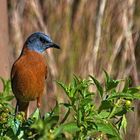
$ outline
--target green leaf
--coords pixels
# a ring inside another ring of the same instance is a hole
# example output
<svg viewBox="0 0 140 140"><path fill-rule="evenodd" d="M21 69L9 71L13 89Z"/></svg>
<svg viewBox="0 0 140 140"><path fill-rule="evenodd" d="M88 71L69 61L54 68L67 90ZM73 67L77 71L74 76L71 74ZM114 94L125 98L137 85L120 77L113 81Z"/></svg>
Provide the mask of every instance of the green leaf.
<svg viewBox="0 0 140 140"><path fill-rule="evenodd" d="M130 84L130 78L128 78L125 80L125 84L123 89L122 92L127 92L128 89Z"/></svg>
<svg viewBox="0 0 140 140"><path fill-rule="evenodd" d="M31 125L31 128L37 129L39 132L43 130L44 128L44 124L43 120L40 119L38 120L34 123Z"/></svg>
<svg viewBox="0 0 140 140"><path fill-rule="evenodd" d="M123 115L120 128L124 129L124 130L126 134L127 121L126 117L127 116Z"/></svg>
<svg viewBox="0 0 140 140"><path fill-rule="evenodd" d="M12 91L11 88L11 81L9 80L5 80L5 82L4 93L6 93L6 95L10 95L8 94Z"/></svg>
<svg viewBox="0 0 140 140"><path fill-rule="evenodd" d="M76 133L74 132L79 131L79 128L75 122L72 122L62 125L63 129L63 132Z"/></svg>
<svg viewBox="0 0 140 140"><path fill-rule="evenodd" d="M133 94L133 99L137 99L140 100L140 93L137 93Z"/></svg>
<svg viewBox="0 0 140 140"><path fill-rule="evenodd" d="M99 92L99 94L102 98L103 96L103 90L102 86L99 82L99 81L94 78L94 77L90 75L91 78L95 84Z"/></svg>
<svg viewBox="0 0 140 140"><path fill-rule="evenodd" d="M56 104L52 111L53 114L58 115L59 115L59 105L57 101Z"/></svg>
<svg viewBox="0 0 140 140"><path fill-rule="evenodd" d="M82 121L82 116L83 118L82 114L82 110L80 109L78 109L77 116L78 125L80 125Z"/></svg>
<svg viewBox="0 0 140 140"><path fill-rule="evenodd" d="M61 82L56 81L59 86L62 87L63 90L67 93L69 93L67 86Z"/></svg>
<svg viewBox="0 0 140 140"><path fill-rule="evenodd" d="M13 139L8 136L0 136L0 140L11 140Z"/></svg>
<svg viewBox="0 0 140 140"><path fill-rule="evenodd" d="M82 100L81 104L82 106L86 106L88 103L92 103L93 100L90 98L86 98Z"/></svg>
<svg viewBox="0 0 140 140"><path fill-rule="evenodd" d="M111 140L122 140L119 136L119 138L108 134L108 139Z"/></svg>
<svg viewBox="0 0 140 140"><path fill-rule="evenodd" d="M73 89L75 87L76 87L79 82L80 82L80 78L78 78L75 74L71 84Z"/></svg>
<svg viewBox="0 0 140 140"><path fill-rule="evenodd" d="M36 119L34 120L38 120L40 117L40 111L38 107L33 113L31 116L31 118Z"/></svg>
<svg viewBox="0 0 140 140"><path fill-rule="evenodd" d="M105 110L101 111L98 115L99 117L103 119L108 118L108 117L110 113L111 112L103 111Z"/></svg>
<svg viewBox="0 0 140 140"><path fill-rule="evenodd" d="M1 76L0 79L3 85L3 92L6 86L6 80L4 80Z"/></svg>
<svg viewBox="0 0 140 140"><path fill-rule="evenodd" d="M69 103L59 103L59 105L62 105L66 107L67 108L71 108L73 106Z"/></svg>
<svg viewBox="0 0 140 140"><path fill-rule="evenodd" d="M119 83L119 81L117 80L113 80L111 79L107 84L107 91L108 91L112 89L116 88Z"/></svg>
<svg viewBox="0 0 140 140"><path fill-rule="evenodd" d="M140 91L138 88L132 87L130 88L128 88L127 93L132 94L139 93Z"/></svg>
<svg viewBox="0 0 140 140"><path fill-rule="evenodd" d="M110 77L109 77L108 73L104 70L104 71L106 78L106 84L105 82L106 91L110 91L112 89L116 88L119 83L119 80L114 80Z"/></svg>
<svg viewBox="0 0 140 140"><path fill-rule="evenodd" d="M55 138L61 133L67 132L72 134L75 133L80 130L76 124L77 123L71 122L69 123L60 125L59 127L54 130L54 134Z"/></svg>
<svg viewBox="0 0 140 140"><path fill-rule="evenodd" d="M110 78L108 74L105 70L103 70L105 74L106 78L106 82L107 84L109 80L110 82Z"/></svg>
<svg viewBox="0 0 140 140"><path fill-rule="evenodd" d="M99 111L110 109L113 107L112 102L109 100L103 100L101 103L101 104L98 111L101 112Z"/></svg>
<svg viewBox="0 0 140 140"><path fill-rule="evenodd" d="M8 96L4 96L4 100L9 101L10 101L15 97L12 95L6 95Z"/></svg>
<svg viewBox="0 0 140 140"><path fill-rule="evenodd" d="M117 140L121 140L121 138L118 131L115 127L115 125L114 127L111 123L107 122L109 123L96 123L97 127L97 130L103 132L103 133L111 135L117 138L119 139Z"/></svg>
<svg viewBox="0 0 140 140"><path fill-rule="evenodd" d="M11 91L11 81L10 80L6 80L1 77L0 78L0 79L3 85L3 89L2 93L5 95L9 95L9 94Z"/></svg>
<svg viewBox="0 0 140 140"><path fill-rule="evenodd" d="M131 94L119 92L118 92L116 93L111 94L108 98L108 100L119 98L132 99L136 98Z"/></svg>
<svg viewBox="0 0 140 140"><path fill-rule="evenodd" d="M64 123L67 119L70 113L70 107L67 112L61 121L60 124Z"/></svg>
<svg viewBox="0 0 140 140"><path fill-rule="evenodd" d="M116 107L116 108L114 112L110 117L110 118L116 116L114 115L121 116L127 113L127 111L125 107L123 106L120 106Z"/></svg>
<svg viewBox="0 0 140 140"><path fill-rule="evenodd" d="M47 126L51 128L53 125L53 127L58 124L59 118L59 107L57 103L55 107L50 113L46 113L44 119L44 120L47 125Z"/></svg>
<svg viewBox="0 0 140 140"><path fill-rule="evenodd" d="M9 119L8 123L11 128L12 129L14 134L16 135L20 128L20 124L21 124L19 120L15 119L17 120L11 119Z"/></svg>

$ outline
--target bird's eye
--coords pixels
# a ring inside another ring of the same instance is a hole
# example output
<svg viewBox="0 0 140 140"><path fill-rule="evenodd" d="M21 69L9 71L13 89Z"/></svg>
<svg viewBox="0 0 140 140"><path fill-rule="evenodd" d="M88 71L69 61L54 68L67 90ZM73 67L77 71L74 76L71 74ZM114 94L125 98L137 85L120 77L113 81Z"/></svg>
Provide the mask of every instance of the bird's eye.
<svg viewBox="0 0 140 140"><path fill-rule="evenodd" d="M44 40L46 39L44 39L40 37L40 41L43 43L47 42Z"/></svg>

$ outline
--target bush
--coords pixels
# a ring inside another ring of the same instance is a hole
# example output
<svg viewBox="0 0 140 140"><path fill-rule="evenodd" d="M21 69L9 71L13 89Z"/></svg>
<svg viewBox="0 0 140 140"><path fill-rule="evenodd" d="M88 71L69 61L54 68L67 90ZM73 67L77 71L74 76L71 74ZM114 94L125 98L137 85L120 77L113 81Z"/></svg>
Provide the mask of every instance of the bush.
<svg viewBox="0 0 140 140"><path fill-rule="evenodd" d="M127 124L126 113L135 110L131 103L136 99L140 99L140 96L138 87L129 87L130 81L129 79L123 80L113 80L105 71L105 84L102 84L96 79L92 76L89 76L88 79L82 79L78 77L74 76L73 80L71 81L69 85L64 84L61 82L57 82L64 91L68 98L68 101L64 103L57 103L55 107L51 112L47 112L41 119L39 111L37 108L27 121L24 118L24 114L25 113L21 112L14 117L14 111L13 107L8 103L14 97L10 95L11 91L10 85L10 81L6 81L1 78L4 86L3 92L0 95L1 104L0 105L0 138L3 140L12 140L21 139L26 140L30 139L35 140L55 140L53 139L62 140L69 139L78 140L82 140L86 139L88 140L92 139L99 140L121 140L126 131ZM125 82L124 88L122 90L118 90L118 86ZM96 86L97 94L92 92L89 89ZM99 94L99 103L95 105L96 95Z"/></svg>

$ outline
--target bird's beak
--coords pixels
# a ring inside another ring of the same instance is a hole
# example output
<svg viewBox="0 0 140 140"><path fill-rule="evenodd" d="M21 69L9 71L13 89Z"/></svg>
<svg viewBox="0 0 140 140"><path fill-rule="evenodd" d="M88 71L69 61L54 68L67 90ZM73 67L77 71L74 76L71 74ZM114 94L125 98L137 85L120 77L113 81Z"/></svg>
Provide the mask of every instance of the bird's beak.
<svg viewBox="0 0 140 140"><path fill-rule="evenodd" d="M60 49L60 46L54 43L52 43L52 47L59 49Z"/></svg>
<svg viewBox="0 0 140 140"><path fill-rule="evenodd" d="M47 48L55 48L60 49L60 46L52 42L53 43L49 43Z"/></svg>

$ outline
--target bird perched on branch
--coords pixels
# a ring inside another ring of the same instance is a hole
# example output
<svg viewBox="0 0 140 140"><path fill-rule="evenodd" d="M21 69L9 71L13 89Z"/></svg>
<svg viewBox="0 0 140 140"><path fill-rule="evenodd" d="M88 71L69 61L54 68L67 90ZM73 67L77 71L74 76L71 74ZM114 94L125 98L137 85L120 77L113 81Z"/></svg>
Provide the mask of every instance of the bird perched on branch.
<svg viewBox="0 0 140 140"><path fill-rule="evenodd" d="M16 114L21 111L25 112L25 118L29 117L28 116L28 112L29 102L35 100L37 100L37 106L39 109L41 102L41 97L43 93L45 86L45 81L47 77L47 67L45 59L43 55L43 51L44 52L49 48L55 48L59 49L60 47L52 41L50 37L47 35L41 32L35 32L28 37L23 47L21 54L18 59L17 59L13 65L11 72L11 77L12 89L17 101L15 112Z"/></svg>

